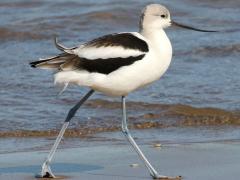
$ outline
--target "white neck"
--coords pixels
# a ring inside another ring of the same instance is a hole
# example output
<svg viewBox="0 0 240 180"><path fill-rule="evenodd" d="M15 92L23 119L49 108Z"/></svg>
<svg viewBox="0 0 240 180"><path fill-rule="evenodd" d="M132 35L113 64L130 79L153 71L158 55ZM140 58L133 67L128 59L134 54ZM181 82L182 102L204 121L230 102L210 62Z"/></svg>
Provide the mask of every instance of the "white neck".
<svg viewBox="0 0 240 180"><path fill-rule="evenodd" d="M169 53L169 55L172 56L172 47L170 41L167 36L164 30L162 29L142 29L142 31L140 32L153 46L154 49L155 47L157 51L163 52L163 54L166 54L168 51ZM164 52L165 50L165 53Z"/></svg>
<svg viewBox="0 0 240 180"><path fill-rule="evenodd" d="M154 60L158 61L162 69L162 73L164 73L168 67L171 61L172 55L172 48L171 43L163 29L142 29L140 33L145 37L151 47L152 51L151 53L153 53L158 57Z"/></svg>
<svg viewBox="0 0 240 180"><path fill-rule="evenodd" d="M150 41L155 39L155 40L159 39L159 36L163 36L161 37L162 39L165 35L167 39L167 37L163 29L155 29L143 28L145 29L141 29L140 34L141 34Z"/></svg>

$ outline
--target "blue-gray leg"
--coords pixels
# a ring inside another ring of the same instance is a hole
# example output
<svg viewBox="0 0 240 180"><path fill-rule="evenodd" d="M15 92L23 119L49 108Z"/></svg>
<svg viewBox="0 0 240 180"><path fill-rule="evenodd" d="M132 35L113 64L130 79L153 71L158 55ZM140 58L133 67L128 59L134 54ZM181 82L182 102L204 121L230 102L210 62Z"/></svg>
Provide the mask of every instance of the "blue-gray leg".
<svg viewBox="0 0 240 180"><path fill-rule="evenodd" d="M132 137L128 129L127 125L127 121L126 108L125 98L123 95L122 100L122 112L123 116L122 123L122 131L125 136L132 146L139 156L143 161L145 165L148 169L150 172L151 176L155 179L171 179L166 176L162 176L158 174L158 173L155 169L150 163L145 156L136 143Z"/></svg>
<svg viewBox="0 0 240 180"><path fill-rule="evenodd" d="M77 111L81 106L94 92L94 90L90 90L74 107L70 109L62 127L59 134L58 135L55 142L42 166L42 170L40 176L41 177L47 178L52 177L50 178L55 178L55 176L52 172L50 166L50 162L51 162L53 157L60 142L68 126L70 121L74 116Z"/></svg>

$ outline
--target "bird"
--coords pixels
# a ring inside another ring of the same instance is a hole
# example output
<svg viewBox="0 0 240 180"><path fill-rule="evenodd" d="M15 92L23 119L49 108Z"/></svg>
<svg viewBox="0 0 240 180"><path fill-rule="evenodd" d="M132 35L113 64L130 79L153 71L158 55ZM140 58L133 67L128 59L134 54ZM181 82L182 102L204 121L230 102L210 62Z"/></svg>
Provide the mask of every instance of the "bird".
<svg viewBox="0 0 240 180"><path fill-rule="evenodd" d="M62 52L55 56L32 62L29 64L34 68L51 69L55 71L54 78L54 83L63 86L63 91L71 84L90 88L89 90L76 105L71 108L66 118L54 144L42 166L40 177L49 177L54 178L56 177L51 170L50 164L58 146L70 121L76 112L89 97L96 91L109 96L121 97L122 113L122 131L149 171L152 179L171 179L171 177L160 175L143 153L132 137L127 125L126 102L126 97L129 93L146 86L160 79L169 67L172 57L172 46L170 41L164 30L172 25L178 26L187 29L203 32L217 32L215 31L199 29L186 25L181 24L171 20L170 12L166 7L160 4L148 4L142 11L140 18L138 32L127 32L115 33L102 36L81 44L81 45L69 48L59 43L57 38L55 38L55 46Z"/></svg>

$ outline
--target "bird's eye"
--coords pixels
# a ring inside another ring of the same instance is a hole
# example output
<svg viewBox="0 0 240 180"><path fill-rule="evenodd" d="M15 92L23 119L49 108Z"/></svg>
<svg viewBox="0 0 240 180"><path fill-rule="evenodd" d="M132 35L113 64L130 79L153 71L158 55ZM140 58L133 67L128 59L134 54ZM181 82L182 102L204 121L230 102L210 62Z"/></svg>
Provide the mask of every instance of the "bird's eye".
<svg viewBox="0 0 240 180"><path fill-rule="evenodd" d="M165 18L167 16L163 14L163 15L160 16L163 18Z"/></svg>

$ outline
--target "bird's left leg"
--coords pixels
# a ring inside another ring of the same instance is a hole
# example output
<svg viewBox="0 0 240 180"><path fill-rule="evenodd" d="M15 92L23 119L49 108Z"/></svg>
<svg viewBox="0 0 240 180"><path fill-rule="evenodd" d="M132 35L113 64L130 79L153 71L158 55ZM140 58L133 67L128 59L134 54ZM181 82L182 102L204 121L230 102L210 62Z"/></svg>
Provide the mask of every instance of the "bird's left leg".
<svg viewBox="0 0 240 180"><path fill-rule="evenodd" d="M57 137L55 142L42 166L42 170L40 176L40 177L47 178L52 177L50 178L55 178L55 177L51 170L50 165L49 165L53 157L60 142L68 126L70 121L75 114L76 112L81 106L94 92L94 90L90 90L74 107L70 109L62 127Z"/></svg>

